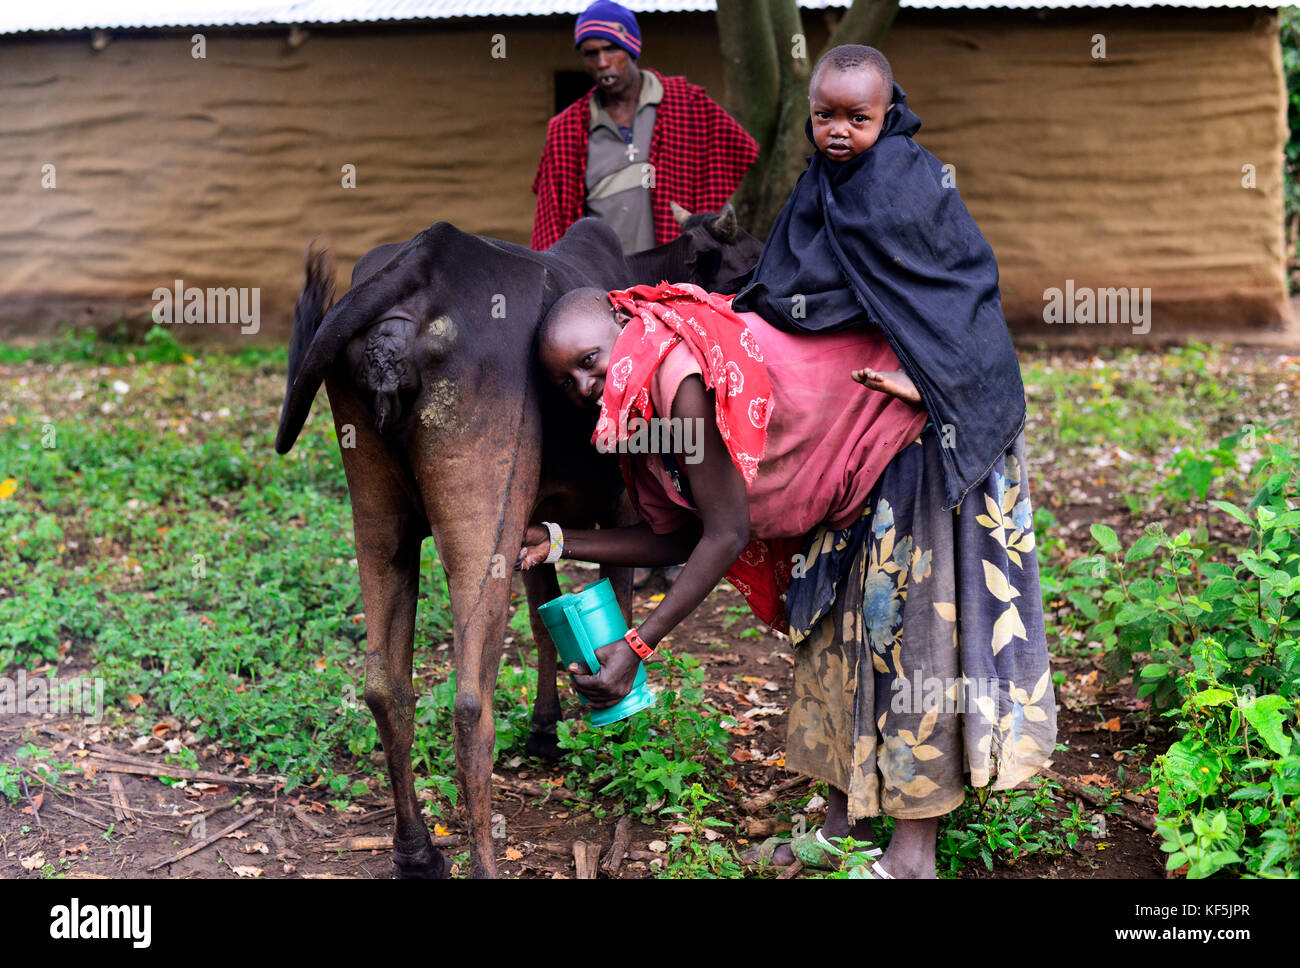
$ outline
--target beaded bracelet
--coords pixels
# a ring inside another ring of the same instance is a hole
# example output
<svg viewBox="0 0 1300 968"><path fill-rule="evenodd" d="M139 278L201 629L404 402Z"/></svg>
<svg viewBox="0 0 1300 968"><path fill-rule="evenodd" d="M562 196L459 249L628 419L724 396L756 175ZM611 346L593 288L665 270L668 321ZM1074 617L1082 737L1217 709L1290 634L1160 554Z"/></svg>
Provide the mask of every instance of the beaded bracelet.
<svg viewBox="0 0 1300 968"><path fill-rule="evenodd" d="M562 531L558 524L551 522L541 522L547 528L550 536L550 546L544 564L554 564L562 557L564 539Z"/></svg>

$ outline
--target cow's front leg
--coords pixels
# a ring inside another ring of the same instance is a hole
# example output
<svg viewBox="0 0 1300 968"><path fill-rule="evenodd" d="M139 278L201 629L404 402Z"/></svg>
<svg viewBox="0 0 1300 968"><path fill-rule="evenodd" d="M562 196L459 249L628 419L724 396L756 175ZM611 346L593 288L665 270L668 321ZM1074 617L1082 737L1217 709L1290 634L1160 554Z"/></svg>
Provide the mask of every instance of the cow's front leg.
<svg viewBox="0 0 1300 968"><path fill-rule="evenodd" d="M624 566L602 565L599 572L602 579L609 578L625 620L632 627L634 596L633 582L635 568ZM639 523L640 519L633 507L626 491L622 491L610 513L599 517L600 528L628 527Z"/></svg>
<svg viewBox="0 0 1300 968"><path fill-rule="evenodd" d="M554 565L539 565L522 573L529 609L529 618L537 650L537 691L525 753L551 761L558 759L561 753L557 740L557 726L561 712L557 688L557 658L556 647L538 611L539 606L561 595Z"/></svg>

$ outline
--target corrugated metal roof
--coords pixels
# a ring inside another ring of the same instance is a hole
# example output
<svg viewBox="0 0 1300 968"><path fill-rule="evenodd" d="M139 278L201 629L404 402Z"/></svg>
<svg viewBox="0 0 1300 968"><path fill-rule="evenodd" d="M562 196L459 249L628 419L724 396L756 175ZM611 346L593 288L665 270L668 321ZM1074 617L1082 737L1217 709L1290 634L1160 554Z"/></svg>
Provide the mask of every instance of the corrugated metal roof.
<svg viewBox="0 0 1300 968"><path fill-rule="evenodd" d="M590 0L121 0L110 5L100 0L54 0L40 5L15 2L0 8L0 34L28 31L327 23L560 14L574 15L586 7ZM1074 0L901 0L901 7L929 9L1045 9L1129 7L1233 8L1274 7L1276 3L1235 0L1096 0L1087 3ZM625 0L625 5L637 12L710 12L716 8L715 0ZM798 0L801 7L811 9L847 6L830 0Z"/></svg>

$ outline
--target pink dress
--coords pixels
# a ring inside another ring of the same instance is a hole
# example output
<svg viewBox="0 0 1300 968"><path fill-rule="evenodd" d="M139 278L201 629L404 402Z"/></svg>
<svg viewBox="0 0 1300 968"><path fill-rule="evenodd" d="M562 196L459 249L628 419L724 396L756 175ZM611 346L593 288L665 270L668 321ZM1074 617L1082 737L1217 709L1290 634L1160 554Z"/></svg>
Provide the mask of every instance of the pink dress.
<svg viewBox="0 0 1300 968"><path fill-rule="evenodd" d="M858 329L829 334L787 333L770 326L756 313L739 313L759 344L773 389L766 450L749 493L751 534L757 539L798 538L825 521L832 530L847 526L859 515L875 482L895 455L918 436L928 419L926 412L892 396L865 388L851 379L850 371L868 367L884 372L901 368L880 329ZM674 532L699 511L677 490L660 456L653 454L633 457L632 473L644 516L656 533ZM668 353L651 378L650 388L655 414L671 416L671 405L682 379L702 371L691 349L683 342Z"/></svg>

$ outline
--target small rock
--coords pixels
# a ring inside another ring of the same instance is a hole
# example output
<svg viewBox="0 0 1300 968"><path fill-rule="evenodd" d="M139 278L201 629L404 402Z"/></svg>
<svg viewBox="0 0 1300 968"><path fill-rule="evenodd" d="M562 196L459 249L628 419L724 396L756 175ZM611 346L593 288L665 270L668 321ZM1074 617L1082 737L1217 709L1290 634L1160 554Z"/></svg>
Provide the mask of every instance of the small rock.
<svg viewBox="0 0 1300 968"><path fill-rule="evenodd" d="M1094 840L1102 840L1106 838L1107 834L1107 828L1106 817L1101 812L1093 815L1092 819L1094 827L1094 832L1092 836Z"/></svg>
<svg viewBox="0 0 1300 968"><path fill-rule="evenodd" d="M653 840L648 845L648 850L655 853L664 853L667 849L667 842L660 840Z"/></svg>

